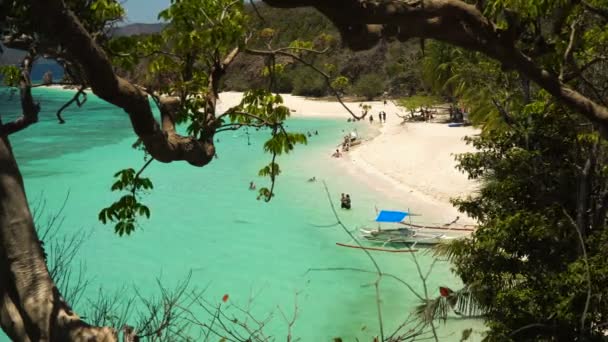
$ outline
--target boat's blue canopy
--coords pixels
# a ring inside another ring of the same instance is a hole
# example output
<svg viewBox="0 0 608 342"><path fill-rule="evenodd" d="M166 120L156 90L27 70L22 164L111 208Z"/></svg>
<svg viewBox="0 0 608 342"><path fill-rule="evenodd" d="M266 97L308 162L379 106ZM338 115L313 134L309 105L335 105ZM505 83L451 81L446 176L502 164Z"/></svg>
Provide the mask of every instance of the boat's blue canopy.
<svg viewBox="0 0 608 342"><path fill-rule="evenodd" d="M376 219L377 222L399 222L403 221L406 217L410 215L410 214L406 212L397 211L393 211L381 210Z"/></svg>

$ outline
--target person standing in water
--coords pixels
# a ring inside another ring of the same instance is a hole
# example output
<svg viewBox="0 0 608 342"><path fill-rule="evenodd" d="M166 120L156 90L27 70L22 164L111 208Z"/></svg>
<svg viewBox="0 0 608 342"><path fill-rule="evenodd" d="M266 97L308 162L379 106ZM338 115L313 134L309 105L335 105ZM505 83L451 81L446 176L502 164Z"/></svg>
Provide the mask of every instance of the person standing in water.
<svg viewBox="0 0 608 342"><path fill-rule="evenodd" d="M342 193L341 198L341 208L344 209L351 209L351 203L350 196L351 195Z"/></svg>

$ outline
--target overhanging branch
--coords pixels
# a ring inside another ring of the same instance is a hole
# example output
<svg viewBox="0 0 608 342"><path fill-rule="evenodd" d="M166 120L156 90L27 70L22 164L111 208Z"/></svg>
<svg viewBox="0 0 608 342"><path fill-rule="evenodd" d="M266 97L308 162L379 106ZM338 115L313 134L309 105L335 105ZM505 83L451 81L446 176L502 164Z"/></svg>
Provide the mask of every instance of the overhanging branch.
<svg viewBox="0 0 608 342"><path fill-rule="evenodd" d="M284 8L312 6L328 17L338 28L345 43L354 50L370 49L382 38L393 38L402 41L417 37L434 39L452 44L467 49L480 52L502 63L505 67L517 70L566 105L584 115L590 120L608 128L608 108L597 103L560 81L557 75L541 68L531 59L515 47L515 43L507 31L499 29L474 6L458 0L422 0L414 1L390 0L381 1L367 0L264 0L269 6Z"/></svg>
<svg viewBox="0 0 608 342"><path fill-rule="evenodd" d="M185 137L172 132L165 132L154 117L146 93L126 80L116 75L106 54L90 35L72 12L67 9L64 2L60 0L37 0L32 2L32 17L36 17L37 31L53 35L62 43L72 59L80 65L94 94L106 101L123 109L129 116L134 131L141 140L152 157L160 162L185 161L196 166L203 166L209 163L215 154L215 150L212 139L200 140L194 137Z"/></svg>
<svg viewBox="0 0 608 342"><path fill-rule="evenodd" d="M348 106L344 103L341 96L337 90L332 86L331 81L331 77L326 73L321 70L313 64L294 54L289 51L294 50L300 50L314 53L319 54L325 51L318 51L309 49L297 48L280 48L280 49L264 51L263 50L247 49L246 52L253 55L266 56L272 56L279 55L289 57L300 62L310 68L317 73L323 77L328 87L334 94L339 103L348 111L351 116L357 120L361 120L363 117L358 116L352 112Z"/></svg>
<svg viewBox="0 0 608 342"><path fill-rule="evenodd" d="M0 136L6 136L20 131L26 128L32 124L38 122L38 114L40 110L39 104L34 102L31 92L32 85L31 82L30 75L33 63L33 59L32 55L28 53L24 58L22 64L22 68L19 81L21 105L23 112L21 116L10 122L4 124L0 124Z"/></svg>

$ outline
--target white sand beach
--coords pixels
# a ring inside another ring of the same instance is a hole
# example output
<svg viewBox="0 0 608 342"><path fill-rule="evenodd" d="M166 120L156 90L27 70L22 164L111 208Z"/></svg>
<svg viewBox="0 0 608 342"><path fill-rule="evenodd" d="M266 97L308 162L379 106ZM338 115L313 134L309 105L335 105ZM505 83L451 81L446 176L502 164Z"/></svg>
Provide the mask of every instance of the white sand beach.
<svg viewBox="0 0 608 342"><path fill-rule="evenodd" d="M347 152L344 157L334 161L345 171L378 191L386 194L398 203L402 203L405 208L392 208L402 210L407 209L422 215L421 222L428 223L447 223L460 216L459 224L473 224L473 221L457 211L450 203L450 198L465 196L475 191L477 184L456 169L455 154L474 151L472 147L465 144L463 137L478 134L479 130L472 127L450 127L446 124L421 122L401 124L402 120L396 114L404 115L401 109L389 101L386 105L381 101L364 102L372 106L370 113L374 118L375 137L363 137L369 140ZM327 101L313 100L291 95L283 95L284 103L294 111L293 116L342 118L346 121L350 116L340 103ZM220 94L221 105L226 107L236 105L240 99L242 93L229 92ZM359 102L348 102L347 106L356 114L360 114ZM378 111L385 111L387 115L387 123L378 123ZM336 137L336 143L340 142L341 137Z"/></svg>
<svg viewBox="0 0 608 342"><path fill-rule="evenodd" d="M474 151L472 147L465 144L463 137L478 134L479 130L472 127L449 127L445 124L417 122L402 124L402 119L395 113L404 114L403 110L390 101L385 104L381 101L366 101L365 104L371 105L370 115L374 117L372 136L362 137L367 141L351 150L341 158L332 160L347 173L355 177L372 188L403 204L404 208L392 208L398 210L409 210L422 215L421 223L447 223L460 216L459 224L473 224L473 221L457 211L450 203L450 198L465 196L475 191L477 184L455 169L454 154ZM292 109L292 116L340 119L346 120L351 117L347 110L337 101L324 101L286 94L282 94L285 105ZM243 96L241 92L222 92L220 96L219 105L221 111L238 104ZM360 102L347 102L346 104L356 115L361 113ZM380 123L377 116L381 110L387 113L387 123ZM336 136L336 143L340 143L341 137ZM62 85L49 87L63 89Z"/></svg>

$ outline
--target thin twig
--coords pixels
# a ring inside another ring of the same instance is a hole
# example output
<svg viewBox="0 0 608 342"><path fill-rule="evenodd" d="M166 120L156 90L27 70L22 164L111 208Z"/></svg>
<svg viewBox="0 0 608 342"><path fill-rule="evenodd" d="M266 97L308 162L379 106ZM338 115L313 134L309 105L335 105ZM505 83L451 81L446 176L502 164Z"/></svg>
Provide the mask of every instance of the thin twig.
<svg viewBox="0 0 608 342"><path fill-rule="evenodd" d="M368 257L374 266L376 270L377 274L377 278L375 282L376 292L376 300L378 312L378 320L380 332L381 341L384 341L384 328L382 319L380 298L379 293L379 287L378 285L381 279L383 274L378 264L374 258L368 250L362 249L363 251ZM325 181L323 181L324 188L328 199L330 204L331 209L336 219L339 224L350 238L355 241L358 246L362 248L364 247L360 242L344 224L342 223L334 205L330 192Z"/></svg>
<svg viewBox="0 0 608 342"><path fill-rule="evenodd" d="M586 299L583 313L581 319L581 332L584 331L586 317L590 303L592 291L591 284L590 268L588 262L588 260L585 243L580 229L574 220L562 206L562 210L565 216L566 216L577 233L583 254L583 258L585 265L585 273L587 284L587 295Z"/></svg>

